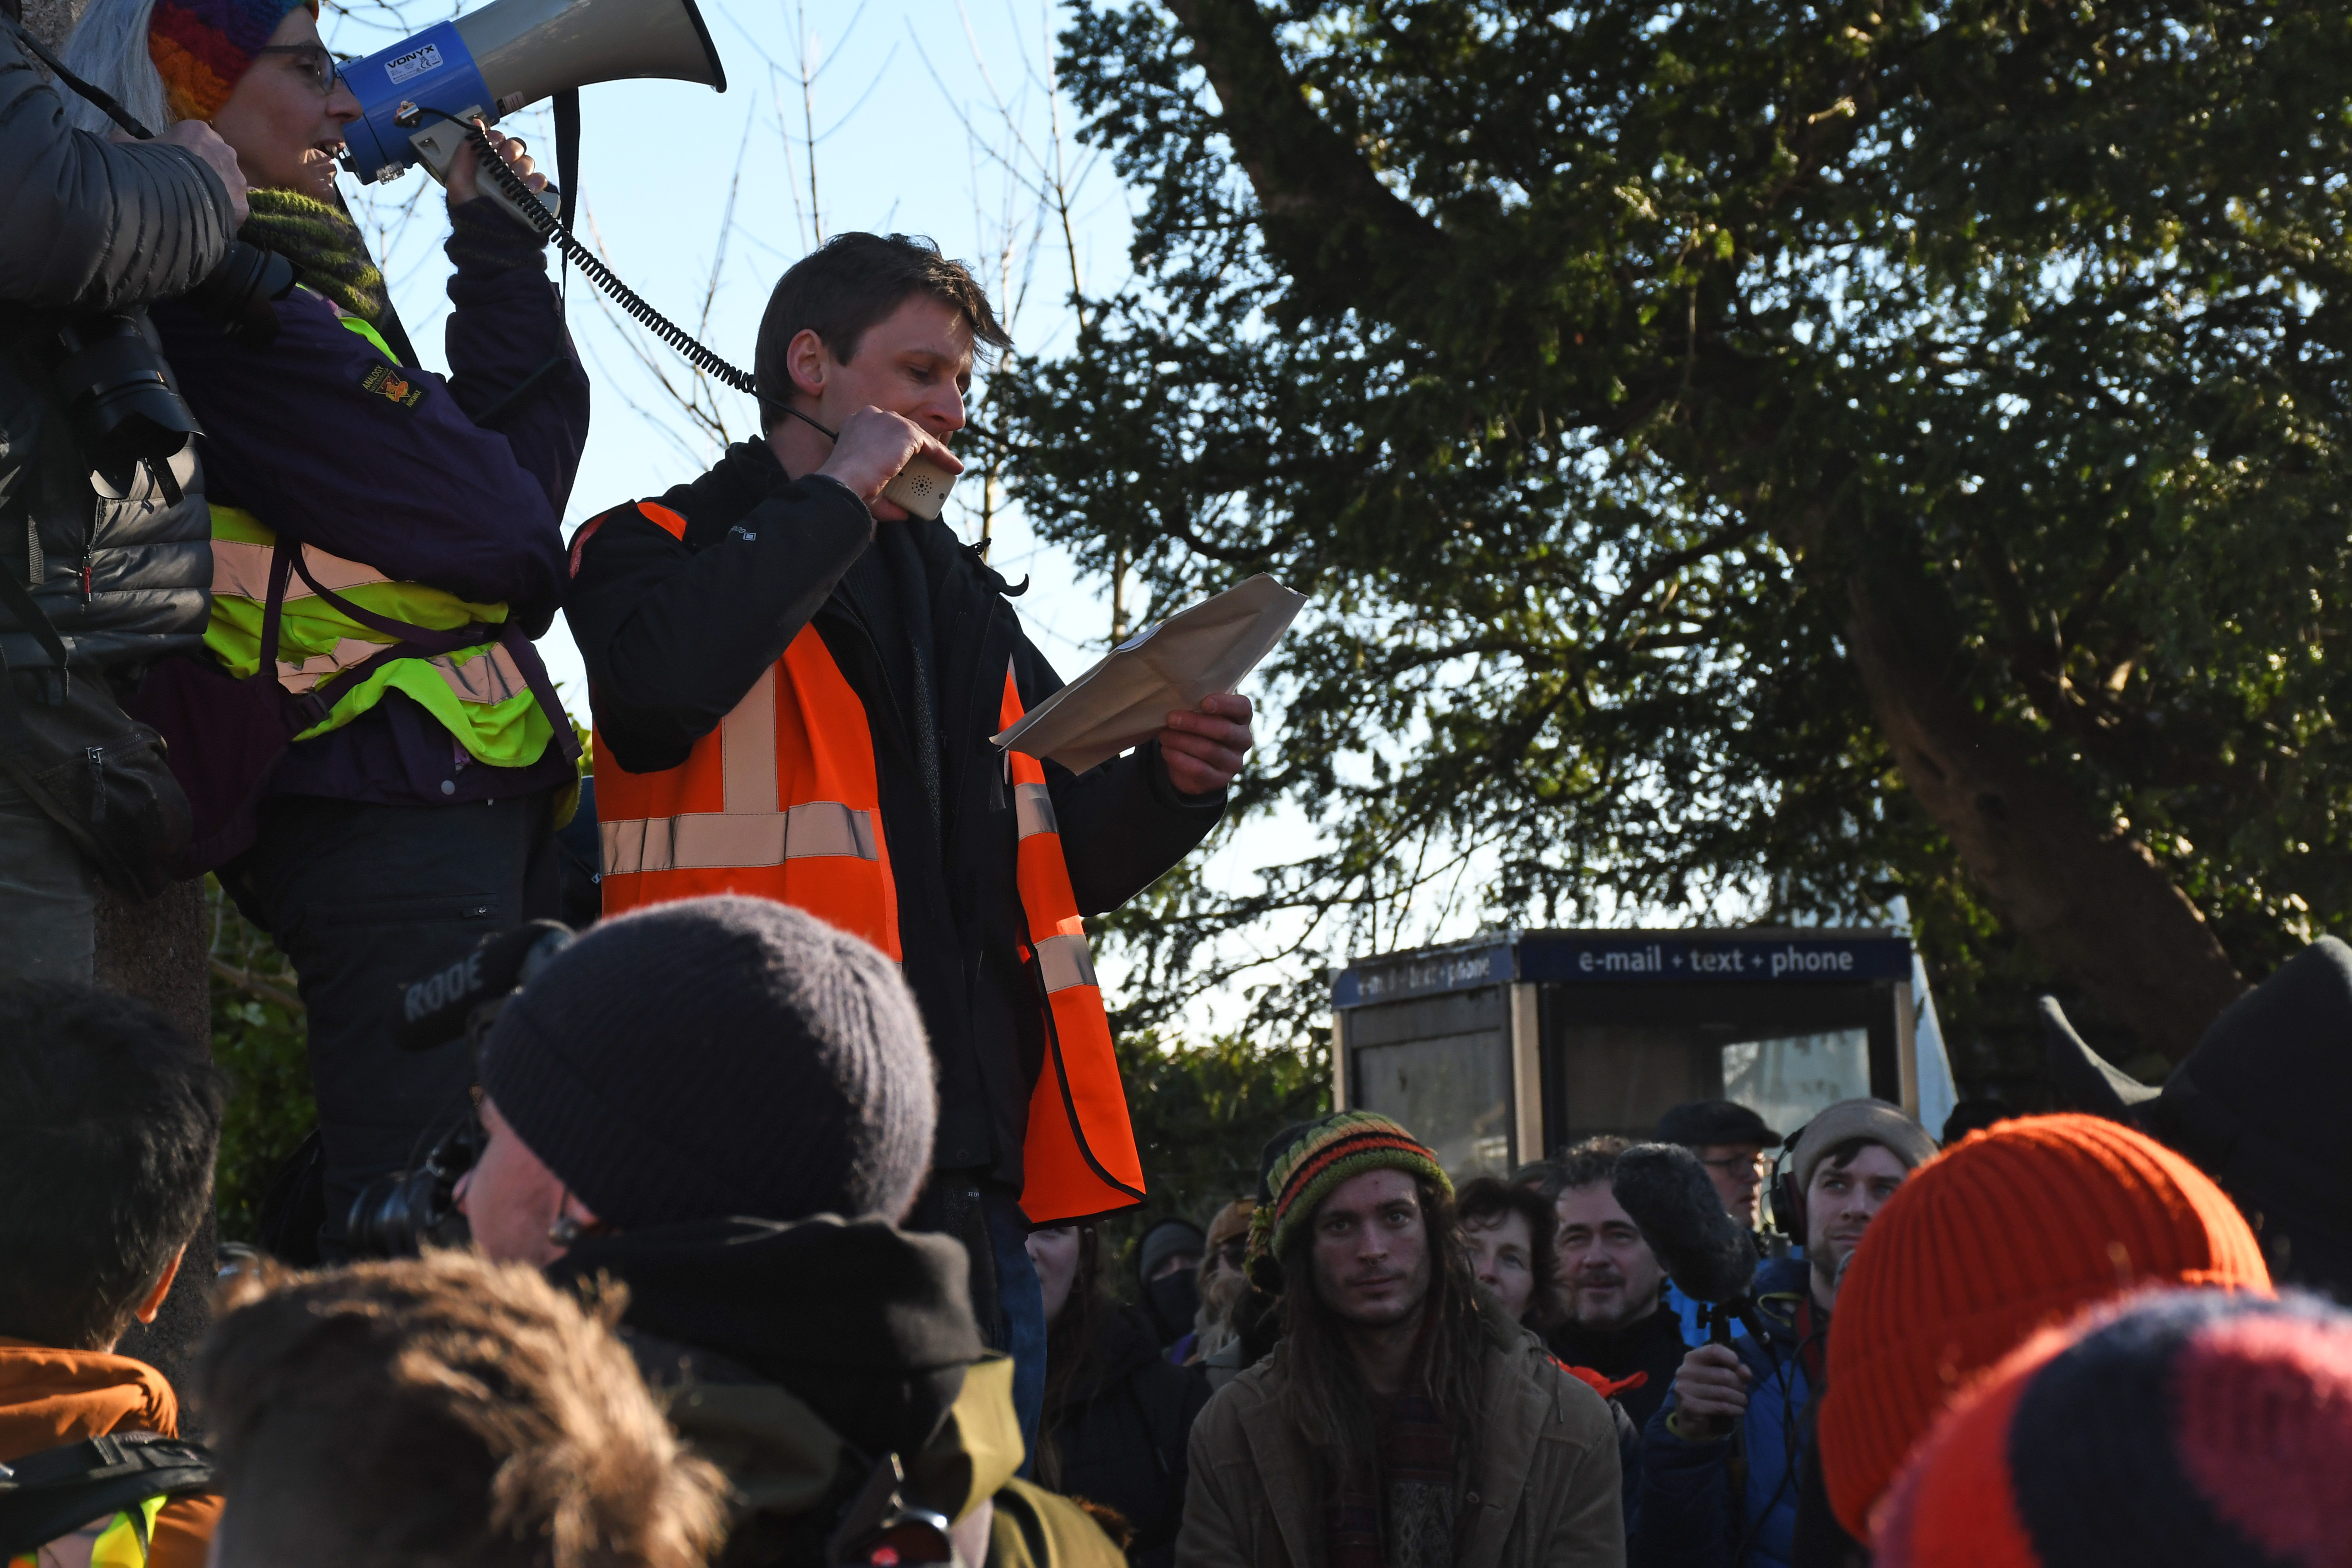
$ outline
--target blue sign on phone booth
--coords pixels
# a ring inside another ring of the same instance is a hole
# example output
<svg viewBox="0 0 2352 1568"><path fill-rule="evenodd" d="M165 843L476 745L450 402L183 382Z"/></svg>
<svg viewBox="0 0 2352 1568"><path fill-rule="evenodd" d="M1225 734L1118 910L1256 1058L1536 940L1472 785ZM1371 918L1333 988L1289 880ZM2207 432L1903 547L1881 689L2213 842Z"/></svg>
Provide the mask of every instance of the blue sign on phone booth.
<svg viewBox="0 0 2352 1568"><path fill-rule="evenodd" d="M1728 931L1528 931L1357 961L1334 976L1334 1103L1379 1110L1410 1126L1457 1175L1495 1173L1594 1133L1646 1137L1664 1109L1689 1100L1737 1100L1787 1132L1834 1100L1872 1094L1918 1113L1920 1074L1914 1026L1913 950L1907 937L1880 929L1749 928Z"/></svg>

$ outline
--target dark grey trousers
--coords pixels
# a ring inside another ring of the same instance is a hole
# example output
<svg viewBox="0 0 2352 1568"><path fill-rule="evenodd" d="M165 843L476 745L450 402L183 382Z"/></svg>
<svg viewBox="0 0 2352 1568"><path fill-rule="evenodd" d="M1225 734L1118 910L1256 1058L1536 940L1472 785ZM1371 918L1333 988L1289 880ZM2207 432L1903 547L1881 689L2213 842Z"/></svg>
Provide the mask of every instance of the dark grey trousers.
<svg viewBox="0 0 2352 1568"><path fill-rule="evenodd" d="M400 988L446 965L493 931L558 913L558 867L550 814L551 791L524 797L442 807L379 805L306 796L277 796L265 802L256 847L219 874L247 916L267 930L296 967L308 1013L310 1062L322 1133L326 1220L320 1236L322 1257L341 1259L345 1222L354 1197L372 1179L413 1165L467 1110L475 1064L463 1042L420 1053L401 1052L393 1042Z"/></svg>
<svg viewBox="0 0 2352 1568"><path fill-rule="evenodd" d="M0 774L0 979L47 979L88 985L93 979L96 907L101 885L95 867L56 823L5 774Z"/></svg>

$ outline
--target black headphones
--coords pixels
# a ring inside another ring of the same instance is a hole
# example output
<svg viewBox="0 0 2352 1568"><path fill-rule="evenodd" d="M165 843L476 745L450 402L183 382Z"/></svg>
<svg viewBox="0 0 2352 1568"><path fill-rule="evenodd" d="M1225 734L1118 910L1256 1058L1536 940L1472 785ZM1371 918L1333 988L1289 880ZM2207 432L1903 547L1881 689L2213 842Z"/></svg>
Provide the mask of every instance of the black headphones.
<svg viewBox="0 0 2352 1568"><path fill-rule="evenodd" d="M1804 1195L1800 1188L1791 1155L1805 1129L1801 1128L1788 1136L1775 1155L1766 1184L1768 1224L1801 1249L1806 1245Z"/></svg>

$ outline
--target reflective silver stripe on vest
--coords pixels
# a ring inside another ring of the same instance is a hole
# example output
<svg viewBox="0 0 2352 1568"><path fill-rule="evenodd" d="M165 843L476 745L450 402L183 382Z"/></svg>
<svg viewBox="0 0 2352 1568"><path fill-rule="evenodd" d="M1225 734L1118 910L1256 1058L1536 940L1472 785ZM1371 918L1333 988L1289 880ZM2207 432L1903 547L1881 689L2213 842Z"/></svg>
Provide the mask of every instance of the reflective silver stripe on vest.
<svg viewBox="0 0 2352 1568"><path fill-rule="evenodd" d="M1024 839L1038 834L1056 834L1058 830L1049 787L1044 784L1020 784L1015 786L1014 799L1018 837Z"/></svg>
<svg viewBox="0 0 2352 1568"><path fill-rule="evenodd" d="M810 802L780 812L775 731L776 667L772 664L719 725L724 810L656 818L615 820L600 824L606 876L672 870L767 868L800 858L840 856L877 862L881 856L873 814L834 802Z"/></svg>
<svg viewBox="0 0 2352 1568"><path fill-rule="evenodd" d="M460 664L454 654L425 658L461 701L492 706L529 692L529 682L504 645L492 643ZM278 660L279 684L289 692L304 693L344 669L383 651L388 643L344 637L331 651L298 660Z"/></svg>
<svg viewBox="0 0 2352 1568"><path fill-rule="evenodd" d="M1082 934L1053 936L1036 943L1036 952L1045 986L1049 994L1075 987L1097 985L1088 942Z"/></svg>
<svg viewBox="0 0 2352 1568"><path fill-rule="evenodd" d="M212 588L216 596L245 598L259 605L266 601L275 546L215 537L212 542L215 572ZM304 563L322 586L336 593L392 583L383 571L307 545L302 547ZM299 574L290 574L284 599L289 602L315 596L310 585Z"/></svg>
<svg viewBox="0 0 2352 1568"><path fill-rule="evenodd" d="M504 645L494 643L460 664L455 655L436 657L429 660L461 700L491 706L529 693L529 681Z"/></svg>
<svg viewBox="0 0 2352 1568"><path fill-rule="evenodd" d="M729 815L775 813L781 803L776 751L777 666L772 661L720 724L720 755L725 808ZM870 826L865 842L873 843ZM869 848L866 858L875 858Z"/></svg>
<svg viewBox="0 0 2352 1568"><path fill-rule="evenodd" d="M773 867L796 858L844 856L875 862L880 858L871 814L829 801L799 805L783 813L690 813L665 818L627 819L600 823L605 876L672 870Z"/></svg>

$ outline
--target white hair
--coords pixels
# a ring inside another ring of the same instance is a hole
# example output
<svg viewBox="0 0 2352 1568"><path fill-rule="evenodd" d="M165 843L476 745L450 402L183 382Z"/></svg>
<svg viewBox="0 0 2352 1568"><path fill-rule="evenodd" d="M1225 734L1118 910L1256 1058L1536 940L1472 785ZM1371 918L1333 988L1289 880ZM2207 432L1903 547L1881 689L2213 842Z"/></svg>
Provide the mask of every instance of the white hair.
<svg viewBox="0 0 2352 1568"><path fill-rule="evenodd" d="M164 88L149 49L149 26L154 0L91 0L61 54L62 62L79 77L115 98L132 118L159 135L173 120L167 107ZM70 123L103 136L118 128L105 113L59 84L59 93L67 101Z"/></svg>

